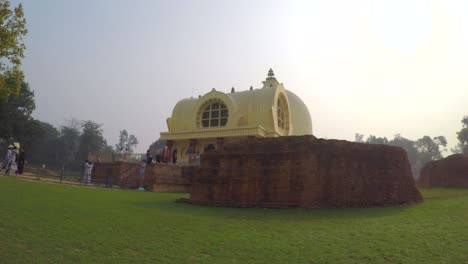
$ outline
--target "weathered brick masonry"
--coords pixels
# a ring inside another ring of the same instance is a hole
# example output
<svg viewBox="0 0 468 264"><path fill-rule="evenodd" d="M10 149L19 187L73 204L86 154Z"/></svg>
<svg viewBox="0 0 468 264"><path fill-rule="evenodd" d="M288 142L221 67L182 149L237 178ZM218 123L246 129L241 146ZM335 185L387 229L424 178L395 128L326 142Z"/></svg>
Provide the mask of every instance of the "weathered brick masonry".
<svg viewBox="0 0 468 264"><path fill-rule="evenodd" d="M196 168L192 166L180 166L160 163L147 165L145 169L145 176L143 180L140 177L140 170L141 164L125 162L115 162L113 163L95 163L95 166L93 170L93 179L103 183L107 182L113 185L117 185L124 188L138 188L141 183L145 190L163 192L190 192L191 180L196 171Z"/></svg>
<svg viewBox="0 0 468 264"><path fill-rule="evenodd" d="M146 166L144 185L145 189L150 191L165 192L190 192L191 180L196 172L197 167L191 166L179 166L167 164L151 164Z"/></svg>
<svg viewBox="0 0 468 264"><path fill-rule="evenodd" d="M445 187L464 188L468 188L468 154L454 154L443 159L436 161L431 161L426 164L422 169L418 181L418 186L423 187Z"/></svg>
<svg viewBox="0 0 468 264"><path fill-rule="evenodd" d="M357 207L397 205L423 201L421 196L415 185L406 153L403 149L391 146L354 143L345 141L317 139L312 136L296 136L294 137L264 138L254 138L225 146L224 152L203 154L201 160L201 166L192 183L191 197L186 202L201 204L209 204L225 206L256 207Z"/></svg>
<svg viewBox="0 0 468 264"><path fill-rule="evenodd" d="M139 164L120 161L118 162L106 162L94 163L92 175L92 179L95 181L105 183L112 185L117 185L128 188L133 188L138 186L138 182L135 178L138 174Z"/></svg>

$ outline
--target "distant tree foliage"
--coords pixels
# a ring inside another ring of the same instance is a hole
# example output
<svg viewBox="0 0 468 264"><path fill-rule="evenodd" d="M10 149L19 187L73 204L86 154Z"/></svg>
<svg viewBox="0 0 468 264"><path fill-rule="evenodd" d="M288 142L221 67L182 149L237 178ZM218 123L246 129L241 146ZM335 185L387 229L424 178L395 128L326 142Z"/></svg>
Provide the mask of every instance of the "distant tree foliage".
<svg viewBox="0 0 468 264"><path fill-rule="evenodd" d="M80 137L77 158L84 161L90 153L102 153L107 145L107 143L102 134L103 133L102 124L99 124L91 120L86 120L88 121L83 121L81 125L82 129L82 133Z"/></svg>
<svg viewBox="0 0 468 264"><path fill-rule="evenodd" d="M415 142L411 140L407 139L403 137L399 134L396 134L393 139L388 142L389 145L400 147L404 149L407 153L409 162L413 165L413 167L418 163L419 159L419 153L416 147L415 146Z"/></svg>
<svg viewBox="0 0 468 264"><path fill-rule="evenodd" d="M424 163L428 162L428 161L441 159L443 158L442 153L444 151L447 144L445 137L441 136L432 138L428 136L424 136L424 137L417 140L415 144L416 148L418 149L419 155L420 160Z"/></svg>
<svg viewBox="0 0 468 264"><path fill-rule="evenodd" d="M41 136L42 132L40 126L39 121L33 119L31 115L35 108L34 92L30 90L28 83L22 83L19 96L11 94L0 99L0 141L5 144L15 142L21 142L26 145L32 144L36 138Z"/></svg>
<svg viewBox="0 0 468 264"><path fill-rule="evenodd" d="M362 143L364 143L364 135L359 133L356 133L355 136L355 142Z"/></svg>
<svg viewBox="0 0 468 264"><path fill-rule="evenodd" d="M66 124L60 127L59 146L58 150L61 154L62 160L62 166L71 167L75 167L77 161L81 163L78 159L78 152L80 140L81 133L79 124L79 120L73 119L66 122Z"/></svg>
<svg viewBox="0 0 468 264"><path fill-rule="evenodd" d="M24 78L24 75L21 69L21 61L24 57L25 46L23 42L23 37L27 34L26 21L23 8L21 4L11 10L10 1L8 0L0 0L0 99L7 97L10 95L19 95Z"/></svg>
<svg viewBox="0 0 468 264"><path fill-rule="evenodd" d="M372 144L388 144L388 139L386 137L380 138L382 137L377 137L373 135L370 135L365 142L365 143Z"/></svg>
<svg viewBox="0 0 468 264"><path fill-rule="evenodd" d="M151 154L154 156L156 155L158 149L163 149L166 145L166 141L164 140L158 139L150 145L149 149Z"/></svg>
<svg viewBox="0 0 468 264"><path fill-rule="evenodd" d="M451 149L457 153L461 153L468 154L468 116L464 116L462 120L461 119L462 124L462 128L461 130L457 132L457 138L459 141L458 145L454 148L456 149Z"/></svg>
<svg viewBox="0 0 468 264"><path fill-rule="evenodd" d="M120 153L124 153L129 154L133 153L133 150L137 145L139 143L137 139L134 135L129 135L127 131L125 129L121 131L120 130L119 142L115 147L116 151Z"/></svg>
<svg viewBox="0 0 468 264"><path fill-rule="evenodd" d="M428 136L425 136L415 141L403 137L399 134L396 134L393 139L389 140L385 137L377 137L373 135L369 135L365 142L365 143L370 144L382 144L395 146L400 147L407 152L408 160L411 166L414 177L418 177L420 170L424 164L431 160L435 160L443 158L442 152L446 151L447 141L445 137L439 136L432 138ZM362 137L355 136L356 142L360 142L358 140L364 141Z"/></svg>

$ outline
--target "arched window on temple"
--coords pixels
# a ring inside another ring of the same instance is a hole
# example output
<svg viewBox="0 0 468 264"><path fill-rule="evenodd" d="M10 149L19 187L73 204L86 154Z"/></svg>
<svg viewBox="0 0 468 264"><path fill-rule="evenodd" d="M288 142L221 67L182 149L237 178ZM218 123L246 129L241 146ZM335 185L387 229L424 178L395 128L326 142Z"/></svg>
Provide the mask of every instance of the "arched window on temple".
<svg viewBox="0 0 468 264"><path fill-rule="evenodd" d="M218 99L211 99L206 102L201 108L199 115L200 125L205 128L210 127L219 127L226 126L228 119L229 111L224 102Z"/></svg>
<svg viewBox="0 0 468 264"><path fill-rule="evenodd" d="M289 112L287 102L285 96L281 93L278 98L277 105L277 123L278 127L287 133L289 132Z"/></svg>

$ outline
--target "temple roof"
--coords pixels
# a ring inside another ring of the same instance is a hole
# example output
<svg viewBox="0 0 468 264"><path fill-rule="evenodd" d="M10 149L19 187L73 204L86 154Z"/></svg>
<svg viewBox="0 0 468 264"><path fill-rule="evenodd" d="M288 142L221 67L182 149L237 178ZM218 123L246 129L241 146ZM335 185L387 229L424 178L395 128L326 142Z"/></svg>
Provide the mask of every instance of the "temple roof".
<svg viewBox="0 0 468 264"><path fill-rule="evenodd" d="M174 133L190 131L225 129L238 129L244 127L260 127L265 130L265 134L286 135L299 135L312 134L312 123L309 111L303 101L291 91L284 89L283 84L279 83L274 76L273 70L270 69L262 88L243 90L245 91L235 91L233 87L230 92L224 93L214 89L199 98L189 98L180 100L175 106L173 110L172 115L167 121L169 133ZM200 110L209 100L219 100L226 104L229 111L229 118L226 126L220 127L204 128L200 127ZM276 124L276 109L278 98L283 94L289 107L289 131L281 133Z"/></svg>

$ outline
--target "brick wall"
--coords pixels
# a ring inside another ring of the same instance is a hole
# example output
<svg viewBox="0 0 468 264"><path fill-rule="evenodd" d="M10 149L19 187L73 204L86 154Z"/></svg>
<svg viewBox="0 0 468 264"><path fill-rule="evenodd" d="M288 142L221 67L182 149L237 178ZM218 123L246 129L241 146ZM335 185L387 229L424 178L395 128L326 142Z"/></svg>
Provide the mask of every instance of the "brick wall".
<svg viewBox="0 0 468 264"><path fill-rule="evenodd" d="M191 181L196 171L197 167L193 166L183 166L173 165L161 163L162 164L153 164L147 165L146 169L145 174L144 186L146 190L161 192L190 192L191 185Z"/></svg>
<svg viewBox="0 0 468 264"><path fill-rule="evenodd" d="M236 143L226 145L224 152L203 154L201 158L201 166L193 181L191 196L187 202L195 203L234 206L288 207L360 207L396 205L422 201L422 197L416 187L406 153L403 149L394 146L362 144L344 141L317 139L312 136L299 136L297 137L263 138L251 139Z"/></svg>
<svg viewBox="0 0 468 264"><path fill-rule="evenodd" d="M445 187L464 188L468 188L468 154L456 154L447 157L443 159L436 161L430 161L422 168L418 182L418 186L423 187Z"/></svg>
<svg viewBox="0 0 468 264"><path fill-rule="evenodd" d="M180 166L161 163L157 164L150 164L146 166L144 179L141 179L140 174L140 170L141 164L136 163L120 162L108 163L95 163L93 171L93 179L99 181L105 182L110 179L111 183L125 188L135 189L142 185L147 191L168 192L190 192L191 182L192 179L197 167L191 166Z"/></svg>
<svg viewBox="0 0 468 264"><path fill-rule="evenodd" d="M116 162L108 162L94 163L92 175L92 179L99 182L108 182L109 184L116 185L126 188L137 188L138 186L139 164L120 161Z"/></svg>

